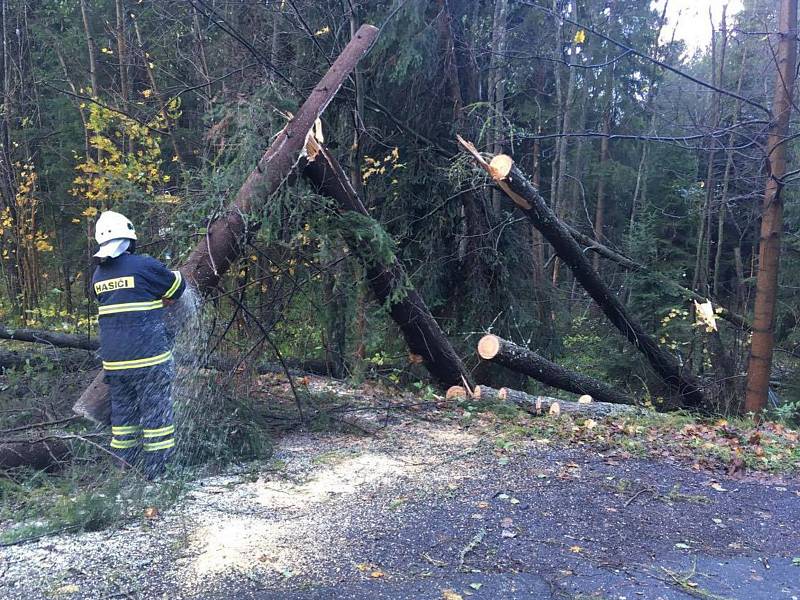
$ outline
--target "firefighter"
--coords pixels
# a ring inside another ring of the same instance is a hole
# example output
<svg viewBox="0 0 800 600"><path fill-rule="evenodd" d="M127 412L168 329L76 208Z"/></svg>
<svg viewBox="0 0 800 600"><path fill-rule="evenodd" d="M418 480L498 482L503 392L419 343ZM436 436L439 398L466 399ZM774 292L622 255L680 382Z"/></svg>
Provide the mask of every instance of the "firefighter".
<svg viewBox="0 0 800 600"><path fill-rule="evenodd" d="M96 224L95 237L100 247L95 256L100 260L92 279L93 289L99 304L100 350L106 383L110 386L112 435L111 447L114 454L126 465L139 465L150 480L162 474L174 451L175 435L171 390L174 374L172 354L172 338L164 322L164 307L178 299L186 288L180 271L171 271L151 256L135 254L136 234L132 221L119 213L107 211L101 214Z"/></svg>

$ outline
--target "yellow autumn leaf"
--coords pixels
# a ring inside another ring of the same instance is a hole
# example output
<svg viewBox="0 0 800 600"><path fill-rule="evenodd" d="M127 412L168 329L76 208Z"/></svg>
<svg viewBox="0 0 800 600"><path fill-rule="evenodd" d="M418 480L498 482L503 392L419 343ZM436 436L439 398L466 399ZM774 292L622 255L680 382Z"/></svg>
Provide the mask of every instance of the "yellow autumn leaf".
<svg viewBox="0 0 800 600"><path fill-rule="evenodd" d="M570 552L575 553L581 553L583 549L580 546L574 545L570 547Z"/></svg>
<svg viewBox="0 0 800 600"><path fill-rule="evenodd" d="M98 210L96 207L90 206L85 209L81 214L86 217L93 217L98 214Z"/></svg>
<svg viewBox="0 0 800 600"><path fill-rule="evenodd" d="M142 91L141 90L141 94L146 98L149 98L152 94L153 93L151 89L146 89Z"/></svg>
<svg viewBox="0 0 800 600"><path fill-rule="evenodd" d="M576 33L574 37L574 42L578 44L581 44L585 42L586 38L586 34L585 30L581 29L579 29Z"/></svg>
<svg viewBox="0 0 800 600"><path fill-rule="evenodd" d="M324 26L315 32L314 36L321 36L326 34L330 32L330 27L328 26Z"/></svg>

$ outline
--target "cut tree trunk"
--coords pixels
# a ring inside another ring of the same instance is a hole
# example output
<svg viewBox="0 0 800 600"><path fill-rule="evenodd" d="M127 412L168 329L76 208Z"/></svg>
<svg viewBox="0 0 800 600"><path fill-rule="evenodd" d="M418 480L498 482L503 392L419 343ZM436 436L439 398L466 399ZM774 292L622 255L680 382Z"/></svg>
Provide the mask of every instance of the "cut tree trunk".
<svg viewBox="0 0 800 600"><path fill-rule="evenodd" d="M278 134L238 192L233 202L226 211L207 227L207 233L196 246L180 270L197 291L205 296L215 288L226 271L240 256L247 241L259 225L254 221L248 221L247 217L266 201L290 175L298 161L308 133L359 61L367 52L376 38L379 29L369 25L363 25L341 53L286 127ZM98 416L108 414L108 389L102 381L102 372L95 381L83 394L73 409L78 414L93 420Z"/></svg>
<svg viewBox="0 0 800 600"><path fill-rule="evenodd" d="M376 252L370 243L350 228L343 227L342 234L351 251L364 266L369 284L378 302L388 306L393 319L402 332L411 354L421 356L425 366L435 380L445 386L457 385L470 379L469 374L450 342L444 334L422 298L412 285L408 276L395 256L383 258ZM355 213L362 218L371 219L347 176L337 161L324 146L319 145L313 137L309 137L307 155L303 162L303 173L311 182L319 193L336 201L341 213ZM376 228L381 226L374 222L372 226Z"/></svg>
<svg viewBox="0 0 800 600"><path fill-rule="evenodd" d="M577 280L595 301L612 323L645 357L667 386L677 392L683 405L695 407L702 405L705 399L698 383L690 373L686 373L676 359L659 345L628 312L619 300L602 281L568 230L514 163L513 159L506 155L497 155L488 164L472 145L459 137L459 142L492 177L495 182L542 233L572 272Z"/></svg>
<svg viewBox="0 0 800 600"><path fill-rule="evenodd" d="M552 362L530 350L493 335L485 335L478 343L478 354L482 358L496 363L512 370L526 375L549 386L579 394L587 394L600 401L619 404L632 404L633 400L606 384L587 376L566 369Z"/></svg>
<svg viewBox="0 0 800 600"><path fill-rule="evenodd" d="M580 402L558 399L550 397L530 395L523 392L506 388L502 388L496 392L499 399L516 405L522 409L534 415L551 414L571 414L583 416L600 418L622 416L636 416L645 415L649 412L641 407L604 402Z"/></svg>

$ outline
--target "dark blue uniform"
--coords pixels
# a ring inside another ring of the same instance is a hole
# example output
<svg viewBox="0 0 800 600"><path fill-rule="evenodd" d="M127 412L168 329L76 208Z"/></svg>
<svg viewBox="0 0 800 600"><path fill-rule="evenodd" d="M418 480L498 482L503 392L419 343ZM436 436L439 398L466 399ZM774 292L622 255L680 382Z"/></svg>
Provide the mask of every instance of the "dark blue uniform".
<svg viewBox="0 0 800 600"><path fill-rule="evenodd" d="M112 448L115 454L130 464L137 459L140 449L144 451L144 470L149 477L161 473L175 446L171 388L174 372L172 357L172 338L164 323L164 300L179 299L186 287L179 271L170 271L160 262L150 256L125 253L116 258L105 259L96 269L92 281L99 305L100 351L106 380L111 391Z"/></svg>

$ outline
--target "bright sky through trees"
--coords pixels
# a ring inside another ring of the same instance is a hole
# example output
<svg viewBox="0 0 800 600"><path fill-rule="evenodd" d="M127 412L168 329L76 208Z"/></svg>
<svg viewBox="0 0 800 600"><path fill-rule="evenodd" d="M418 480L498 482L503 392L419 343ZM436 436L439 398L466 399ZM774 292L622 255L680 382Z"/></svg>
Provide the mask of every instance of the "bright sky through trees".
<svg viewBox="0 0 800 600"><path fill-rule="evenodd" d="M683 39L686 43L689 54L694 53L697 49L702 48L710 43L711 23L709 17L709 8L717 28L719 24L723 8L727 4L728 8L727 13L729 18L743 8L741 0L669 0L667 13L668 21L662 34L662 39L670 40L675 30L675 39ZM659 12L663 9L665 0L654 0L653 4Z"/></svg>

